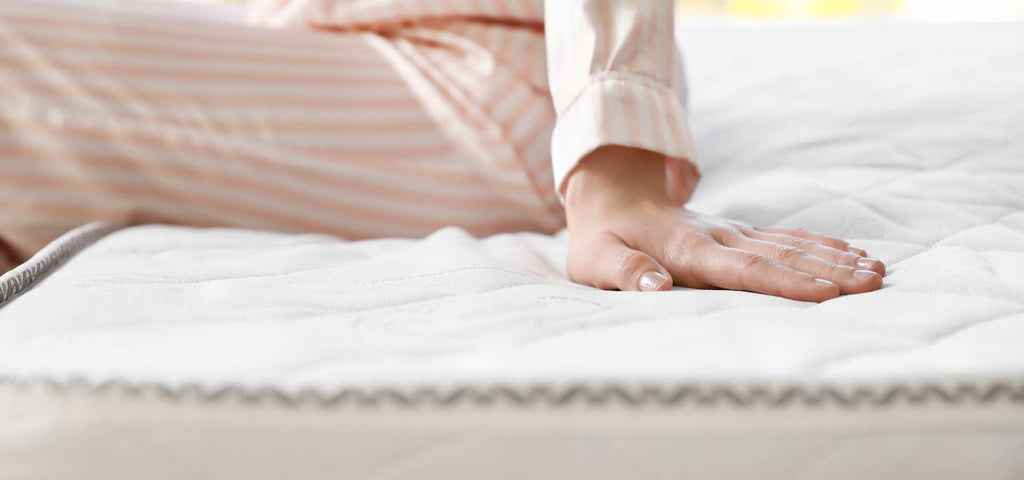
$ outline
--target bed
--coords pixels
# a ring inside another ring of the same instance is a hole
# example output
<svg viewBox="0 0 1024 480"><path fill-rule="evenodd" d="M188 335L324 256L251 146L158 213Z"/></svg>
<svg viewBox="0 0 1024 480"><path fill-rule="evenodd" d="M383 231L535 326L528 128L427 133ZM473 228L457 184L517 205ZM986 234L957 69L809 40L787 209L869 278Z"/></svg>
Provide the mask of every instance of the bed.
<svg viewBox="0 0 1024 480"><path fill-rule="evenodd" d="M691 207L759 225L799 226L848 239L890 265L883 290L812 304L742 292L678 289L662 294L600 291L568 282L563 267L567 236L516 233L476 239L456 228L443 229L426 238L349 242L329 236L149 225L123 228L98 222L70 232L0 279L0 479L237 479L327 478L370 479L692 478L713 479L1024 479L1024 24L856 24L747 26L683 23L679 33L689 65L692 123L705 174Z"/></svg>

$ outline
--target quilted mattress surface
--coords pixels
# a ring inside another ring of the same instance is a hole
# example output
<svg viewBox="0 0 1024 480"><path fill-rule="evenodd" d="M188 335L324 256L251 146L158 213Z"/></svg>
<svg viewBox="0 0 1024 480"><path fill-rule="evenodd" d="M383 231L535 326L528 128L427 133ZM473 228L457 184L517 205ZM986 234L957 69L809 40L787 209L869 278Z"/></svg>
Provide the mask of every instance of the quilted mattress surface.
<svg viewBox="0 0 1024 480"><path fill-rule="evenodd" d="M1024 478L1024 70L1024 25L887 25L756 27L685 25L681 32L691 83L691 113L704 174L691 208L763 226L798 226L848 239L886 262L890 270L880 291L811 304L743 292L680 289L661 294L600 291L568 282L563 267L567 235L507 234L478 240L453 227L424 238L351 242L328 236L160 226L123 228L94 223L69 234L0 280L0 478L60 478L69 472L106 478L273 478L343 471L355 478L730 478L865 478L865 472L892 478Z"/></svg>

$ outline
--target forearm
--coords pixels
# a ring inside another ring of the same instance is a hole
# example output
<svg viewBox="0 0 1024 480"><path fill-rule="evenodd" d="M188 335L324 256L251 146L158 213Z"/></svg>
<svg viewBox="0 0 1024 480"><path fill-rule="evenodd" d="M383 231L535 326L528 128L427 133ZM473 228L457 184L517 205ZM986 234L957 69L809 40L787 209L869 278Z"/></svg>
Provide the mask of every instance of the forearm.
<svg viewBox="0 0 1024 480"><path fill-rule="evenodd" d="M556 187L564 196L567 182L583 159L588 158L599 148L614 146L628 147L660 153L671 173L689 168L676 168L695 159L693 144L682 99L684 95L680 58L675 44L672 0L560 0L545 2L545 20L550 88L558 117L552 138L552 158Z"/></svg>

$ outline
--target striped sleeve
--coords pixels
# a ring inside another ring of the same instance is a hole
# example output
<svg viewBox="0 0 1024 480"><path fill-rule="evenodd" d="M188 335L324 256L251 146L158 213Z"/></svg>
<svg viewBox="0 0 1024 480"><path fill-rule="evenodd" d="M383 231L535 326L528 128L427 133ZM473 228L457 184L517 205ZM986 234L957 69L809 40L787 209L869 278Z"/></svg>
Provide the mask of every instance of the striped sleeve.
<svg viewBox="0 0 1024 480"><path fill-rule="evenodd" d="M330 27L345 29L374 29L409 21L455 17L520 22L540 21L542 14L541 0L248 0L248 18L251 23L275 27L298 26Z"/></svg>
<svg viewBox="0 0 1024 480"><path fill-rule="evenodd" d="M552 159L556 186L560 195L564 192L565 182L581 158L601 146L614 145L640 148L660 153L677 162L694 161L694 149L683 103L685 87L682 83L681 62L674 41L673 0L562 0L545 2L545 20L549 81L558 117L552 139Z"/></svg>

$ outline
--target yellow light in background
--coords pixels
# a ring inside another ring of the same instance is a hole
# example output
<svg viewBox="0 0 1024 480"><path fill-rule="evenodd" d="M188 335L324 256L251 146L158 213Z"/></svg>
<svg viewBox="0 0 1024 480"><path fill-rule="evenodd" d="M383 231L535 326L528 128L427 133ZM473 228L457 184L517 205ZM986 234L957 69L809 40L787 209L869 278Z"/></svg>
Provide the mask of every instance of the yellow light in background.
<svg viewBox="0 0 1024 480"><path fill-rule="evenodd" d="M745 16L776 16L785 14L787 10L784 0L732 0L729 4L729 11L731 14Z"/></svg>
<svg viewBox="0 0 1024 480"><path fill-rule="evenodd" d="M859 13L862 9L862 0L816 0L807 3L807 13L815 16L828 17L850 16Z"/></svg>
<svg viewBox="0 0 1024 480"><path fill-rule="evenodd" d="M772 16L827 17L839 17L855 15L863 11L864 6L869 0L732 0L729 4L729 12L736 15L761 17Z"/></svg>
<svg viewBox="0 0 1024 480"><path fill-rule="evenodd" d="M904 18L928 20L1007 20L1024 18L1024 0L677 0L684 11L720 12L741 17L770 18L774 17L791 18L826 18L880 17L897 15Z"/></svg>

